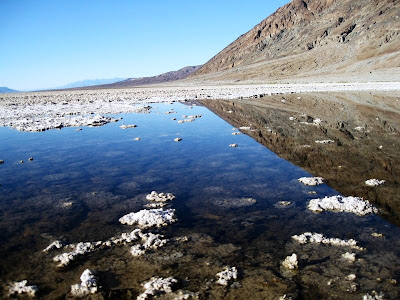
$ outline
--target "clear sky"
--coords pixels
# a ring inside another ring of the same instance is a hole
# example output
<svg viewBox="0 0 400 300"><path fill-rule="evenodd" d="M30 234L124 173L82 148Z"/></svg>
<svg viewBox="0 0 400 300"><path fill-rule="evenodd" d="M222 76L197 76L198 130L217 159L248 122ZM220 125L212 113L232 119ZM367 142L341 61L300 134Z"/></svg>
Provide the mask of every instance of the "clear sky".
<svg viewBox="0 0 400 300"><path fill-rule="evenodd" d="M117 0L113 1L93 0L37 0L0 0L0 85L19 90L28 90L55 87L79 80L103 78L152 76L186 66L203 64L242 34L245 33L290 0L269 1L265 0L249 0L245 1L223 0Z"/></svg>

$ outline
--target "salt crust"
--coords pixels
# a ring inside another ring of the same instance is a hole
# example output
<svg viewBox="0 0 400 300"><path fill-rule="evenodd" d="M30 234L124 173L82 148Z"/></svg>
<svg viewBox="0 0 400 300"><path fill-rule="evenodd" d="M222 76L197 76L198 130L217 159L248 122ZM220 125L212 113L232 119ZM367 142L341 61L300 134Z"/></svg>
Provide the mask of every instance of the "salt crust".
<svg viewBox="0 0 400 300"><path fill-rule="evenodd" d="M63 245L61 241L57 240L53 242L50 245L44 249L43 252L48 252L54 249L59 249L63 247Z"/></svg>
<svg viewBox="0 0 400 300"><path fill-rule="evenodd" d="M165 245L168 241L167 239L163 239L164 236L162 235L150 233L145 233L147 234L141 234L141 236L143 244L138 244L131 247L131 253L132 255L137 257L142 255L148 250L155 250Z"/></svg>
<svg viewBox="0 0 400 300"><path fill-rule="evenodd" d="M307 232L300 235L295 235L291 237L296 241L301 244L306 244L310 243L321 244L336 246L348 247L359 250L365 250L365 249L357 245L357 241L353 239L346 240L342 240L338 238L328 238L323 235L324 234Z"/></svg>
<svg viewBox="0 0 400 300"><path fill-rule="evenodd" d="M158 227L162 227L172 223L176 221L174 215L175 209L168 209L164 210L160 208L159 209L141 210L135 213L133 212L126 215L120 218L119 221L120 223L130 225L138 225L142 228L149 228L154 226Z"/></svg>
<svg viewBox="0 0 400 300"><path fill-rule="evenodd" d="M381 185L385 183L385 180L371 179L367 180L366 179L365 184L368 186L373 187Z"/></svg>
<svg viewBox="0 0 400 300"><path fill-rule="evenodd" d="M32 285L28 286L27 284L27 280L23 280L23 281L11 283L8 287L9 292L8 293L9 296L16 294L26 294L30 296L31 297L35 297L36 292L38 292L38 289L36 285Z"/></svg>
<svg viewBox="0 0 400 300"><path fill-rule="evenodd" d="M302 177L297 180L305 185L314 186L318 185L323 184L323 180L325 180L321 177Z"/></svg>
<svg viewBox="0 0 400 300"><path fill-rule="evenodd" d="M341 255L342 259L343 259L351 263L355 262L356 258L356 254L354 253L347 252Z"/></svg>
<svg viewBox="0 0 400 300"><path fill-rule="evenodd" d="M293 270L298 268L298 263L297 256L294 252L291 256L287 256L283 262L282 261L282 266L288 269Z"/></svg>
<svg viewBox="0 0 400 300"><path fill-rule="evenodd" d="M146 199L150 201L161 202L171 201L171 200L175 199L175 196L173 194L169 193L157 193L156 191L152 191L151 193L146 196Z"/></svg>
<svg viewBox="0 0 400 300"><path fill-rule="evenodd" d="M339 195L335 196L315 199L310 200L308 207L311 210L315 212L329 211L340 212L347 212L356 214L362 216L378 212L378 210L372 205L368 201L358 197L343 197Z"/></svg>
<svg viewBox="0 0 400 300"><path fill-rule="evenodd" d="M333 140L318 140L316 141L315 142L315 143L324 144L330 144L336 142Z"/></svg>
<svg viewBox="0 0 400 300"><path fill-rule="evenodd" d="M176 279L172 277L165 278L159 277L152 277L149 281L143 284L145 291L137 297L137 300L142 300L146 299L150 296L154 296L166 293L171 293L172 291L172 286L177 283Z"/></svg>
<svg viewBox="0 0 400 300"><path fill-rule="evenodd" d="M134 124L129 124L131 125L121 125L120 128L123 129L134 128L138 126Z"/></svg>
<svg viewBox="0 0 400 300"><path fill-rule="evenodd" d="M227 286L229 282L237 278L238 273L236 267L224 267L226 268L222 271L216 274L217 278L218 278L217 283L221 285Z"/></svg>
<svg viewBox="0 0 400 300"><path fill-rule="evenodd" d="M98 290L98 281L92 270L86 269L82 274L80 277L81 283L72 285L71 288L71 294L74 296L78 297L82 297L87 296L87 295L96 293Z"/></svg>
<svg viewBox="0 0 400 300"><path fill-rule="evenodd" d="M238 147L238 144L230 144L229 147L234 147L232 148Z"/></svg>
<svg viewBox="0 0 400 300"><path fill-rule="evenodd" d="M292 202L288 201L280 201L276 203L273 205L277 208L288 208L294 205Z"/></svg>
<svg viewBox="0 0 400 300"><path fill-rule="evenodd" d="M362 299L365 300L383 300L385 297L383 293L379 293L374 290L374 291L371 292L371 296L368 292L366 295L364 295Z"/></svg>

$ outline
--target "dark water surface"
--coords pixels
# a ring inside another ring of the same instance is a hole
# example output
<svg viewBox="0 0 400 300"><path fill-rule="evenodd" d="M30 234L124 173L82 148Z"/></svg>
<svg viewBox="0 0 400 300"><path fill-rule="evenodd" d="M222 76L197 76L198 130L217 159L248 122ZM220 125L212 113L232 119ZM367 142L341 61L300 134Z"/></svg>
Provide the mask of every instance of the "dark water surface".
<svg viewBox="0 0 400 300"><path fill-rule="evenodd" d="M361 299L366 293L381 292L390 300L399 297L400 261L400 229L376 215L361 217L350 214L325 213L315 214L307 210L308 199L339 194L325 184L315 187L305 186L297 181L298 177L311 176L306 171L279 157L246 134L232 136L232 126L201 105L170 104L154 104L150 114L117 115L122 121L95 128L68 128L37 133L20 132L6 128L0 128L0 158L6 162L0 166L0 272L3 285L2 296L6 297L6 285L12 281L28 280L28 284L36 284L39 289L38 297L52 299L69 297L70 286L79 282L79 277L86 268L97 269L103 290L94 297L102 299L136 298L143 290L140 284L155 276L167 277L173 276L180 280L176 289L198 292L201 299L277 299L282 296L310 299ZM129 245L97 251L81 257L65 268L58 268L51 258L56 254L41 251L56 239L69 243L104 240L131 230L135 227L122 225L117 221L123 215L141 210L147 202L144 197L153 190L173 193L176 197L169 206L175 209L178 222L163 228L148 230L165 235L171 241L163 247L139 257L132 257ZM329 237L357 240L366 251L324 245L300 245L291 239L291 235L300 234L308 231L322 233ZM215 275L225 266L236 266L239 271L238 283L227 287L215 284ZM289 273L282 269L280 262L293 253L297 253L299 260L299 271ZM343 261L340 256L346 252L356 253L357 260L352 264ZM178 124L183 115L201 115L193 122ZM275 205L280 201L289 201L293 204L285 209ZM137 124L136 128L120 129L121 124ZM173 238L187 236L189 241L179 242ZM257 201L252 205L242 198L252 198ZM345 279L350 274L356 274L356 280ZM374 237L371 233L381 233L383 237ZM228 147L237 142L238 148ZM180 136L182 141L174 142ZM168 110L176 113L165 114Z"/></svg>

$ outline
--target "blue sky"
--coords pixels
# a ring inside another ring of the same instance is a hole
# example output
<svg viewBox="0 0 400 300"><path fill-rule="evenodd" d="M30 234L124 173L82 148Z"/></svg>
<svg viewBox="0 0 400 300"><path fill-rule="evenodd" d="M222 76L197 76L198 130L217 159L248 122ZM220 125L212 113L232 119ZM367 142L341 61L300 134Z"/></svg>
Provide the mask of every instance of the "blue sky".
<svg viewBox="0 0 400 300"><path fill-rule="evenodd" d="M173 0L124 0L106 1L44 0L40 1L20 0L0 0L0 85L19 90L29 90L54 87L80 80L102 78L151 76L178 69L185 66L203 64L242 34L249 30L290 0L275 1L255 0L240 1L224 0L183 1Z"/></svg>

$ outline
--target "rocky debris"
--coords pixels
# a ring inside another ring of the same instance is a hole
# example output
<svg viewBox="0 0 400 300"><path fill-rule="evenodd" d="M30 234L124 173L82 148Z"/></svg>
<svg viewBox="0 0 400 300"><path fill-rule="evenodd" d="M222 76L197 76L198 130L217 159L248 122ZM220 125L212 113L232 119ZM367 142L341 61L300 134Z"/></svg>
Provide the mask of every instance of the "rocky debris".
<svg viewBox="0 0 400 300"><path fill-rule="evenodd" d="M178 137L174 139L175 142L179 142L182 141L182 138Z"/></svg>
<svg viewBox="0 0 400 300"><path fill-rule="evenodd" d="M356 214L362 216L369 214L377 213L379 210L372 205L368 201L358 197L345 197L339 195L335 196L315 199L310 200L308 207L311 210L315 212L331 211L336 212L347 212Z"/></svg>
<svg viewBox="0 0 400 300"><path fill-rule="evenodd" d="M298 268L298 263L297 256L294 252L291 256L287 256L283 262L282 261L282 266L290 270L293 270Z"/></svg>
<svg viewBox="0 0 400 300"><path fill-rule="evenodd" d="M367 180L366 179L365 183L367 186L374 187L381 185L385 183L385 180L371 179Z"/></svg>
<svg viewBox="0 0 400 300"><path fill-rule="evenodd" d="M234 143L235 144L230 144L229 147L233 147L234 148L238 147L238 144Z"/></svg>
<svg viewBox="0 0 400 300"><path fill-rule="evenodd" d="M122 224L133 225L137 225L143 228L149 228L154 226L158 227L162 227L170 224L176 221L174 215L175 209L170 209L164 210L160 208L160 209L141 210L141 211L135 213L133 212L126 215L120 218L119 220Z"/></svg>
<svg viewBox="0 0 400 300"><path fill-rule="evenodd" d="M134 124L129 124L131 125L121 125L120 128L123 129L134 128L138 126Z"/></svg>
<svg viewBox="0 0 400 300"><path fill-rule="evenodd" d="M342 259L343 259L351 263L355 262L356 258L356 254L354 253L347 252L341 255Z"/></svg>
<svg viewBox="0 0 400 300"><path fill-rule="evenodd" d="M307 232L300 235L296 235L292 236L292 239L296 241L300 244L307 244L309 243L322 244L335 246L348 247L359 250L364 250L363 248L357 245L357 241L353 239L346 240L342 240L338 238L328 238L323 235L324 234Z"/></svg>
<svg viewBox="0 0 400 300"><path fill-rule="evenodd" d="M224 268L224 270L216 274L217 279L218 277L217 283L224 286L227 286L229 282L230 282L237 279L238 273L236 267L228 267L228 266Z"/></svg>
<svg viewBox="0 0 400 300"><path fill-rule="evenodd" d="M44 249L43 252L48 252L54 249L61 249L63 246L62 242L58 240L57 240L53 242L50 245Z"/></svg>
<svg viewBox="0 0 400 300"><path fill-rule="evenodd" d="M276 203L273 205L277 208L288 208L294 205L292 202L288 201L280 201Z"/></svg>
<svg viewBox="0 0 400 300"><path fill-rule="evenodd" d="M150 201L161 202L165 202L170 201L176 198L175 197L173 194L169 193L157 193L156 191L152 191L151 193L146 196L146 199Z"/></svg>
<svg viewBox="0 0 400 300"><path fill-rule="evenodd" d="M302 177L297 180L305 185L314 186L323 184L323 180L325 180L321 177Z"/></svg>
<svg viewBox="0 0 400 300"><path fill-rule="evenodd" d="M329 140L329 139L327 140L316 140L315 143L322 144L331 144L336 142L333 140Z"/></svg>
<svg viewBox="0 0 400 300"><path fill-rule="evenodd" d="M38 287L35 285L27 285L27 280L23 280L23 281L11 283L8 287L8 295L11 296L17 294L26 294L31 297L35 297L35 296L38 291Z"/></svg>
<svg viewBox="0 0 400 300"><path fill-rule="evenodd" d="M368 294L364 295L362 299L365 300L383 300L385 299L385 295L383 293L379 293L374 290L374 291L371 292L371 294L367 293Z"/></svg>
<svg viewBox="0 0 400 300"><path fill-rule="evenodd" d="M98 290L99 286L98 285L98 280L93 271L86 269L82 274L80 277L81 283L72 285L71 288L71 294L74 296L79 297L83 297L91 294L95 294Z"/></svg>
<svg viewBox="0 0 400 300"><path fill-rule="evenodd" d="M150 297L172 292L172 286L178 282L175 278L171 277L166 278L158 277L152 277L149 281L143 284L145 291L137 297L137 300L142 300L146 299Z"/></svg>

